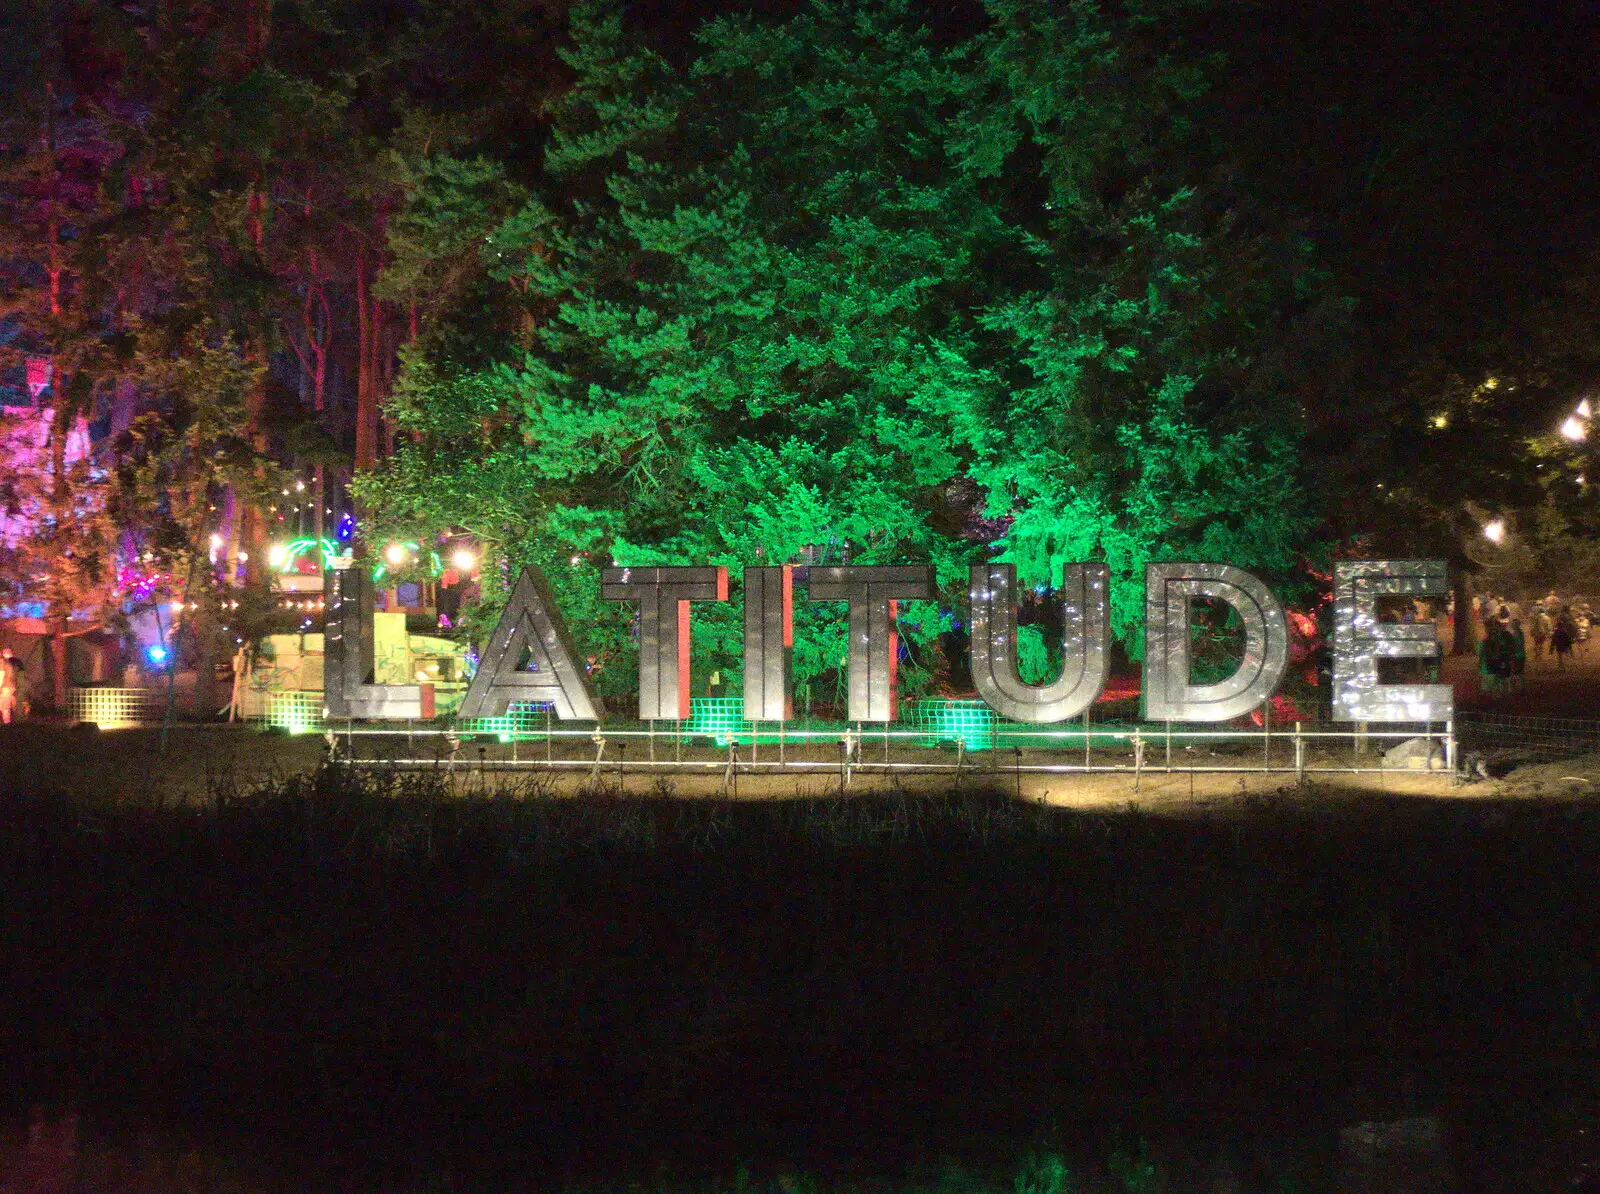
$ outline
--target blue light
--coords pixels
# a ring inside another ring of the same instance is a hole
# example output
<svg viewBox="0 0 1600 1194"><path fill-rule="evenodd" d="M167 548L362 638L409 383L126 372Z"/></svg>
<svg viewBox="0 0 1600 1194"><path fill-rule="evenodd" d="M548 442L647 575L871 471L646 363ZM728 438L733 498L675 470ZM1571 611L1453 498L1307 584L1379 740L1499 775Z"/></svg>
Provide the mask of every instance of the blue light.
<svg viewBox="0 0 1600 1194"><path fill-rule="evenodd" d="M153 645L147 649L147 656L153 664L160 665L164 663L168 657L168 652L165 647L158 645Z"/></svg>

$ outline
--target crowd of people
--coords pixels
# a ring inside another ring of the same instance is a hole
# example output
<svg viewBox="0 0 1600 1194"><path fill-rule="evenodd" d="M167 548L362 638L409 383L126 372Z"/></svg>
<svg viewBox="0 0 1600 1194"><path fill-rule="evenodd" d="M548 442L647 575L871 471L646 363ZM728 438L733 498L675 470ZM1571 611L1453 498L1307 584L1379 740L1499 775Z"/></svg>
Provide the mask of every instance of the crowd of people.
<svg viewBox="0 0 1600 1194"><path fill-rule="evenodd" d="M1514 692L1521 688L1531 652L1533 660L1553 659L1557 669L1565 669L1572 657L1590 638L1594 612L1587 602L1564 602L1553 592L1524 606L1517 602L1492 596L1478 604L1485 628L1478 649L1479 670L1485 692Z"/></svg>

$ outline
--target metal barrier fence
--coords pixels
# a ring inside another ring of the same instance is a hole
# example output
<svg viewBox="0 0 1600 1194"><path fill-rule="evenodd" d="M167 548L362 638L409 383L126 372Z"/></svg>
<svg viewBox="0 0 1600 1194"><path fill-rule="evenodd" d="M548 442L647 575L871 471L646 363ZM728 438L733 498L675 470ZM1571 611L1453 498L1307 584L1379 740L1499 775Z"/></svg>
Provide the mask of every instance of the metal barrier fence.
<svg viewBox="0 0 1600 1194"><path fill-rule="evenodd" d="M979 725L965 706L951 722L913 708L900 724L732 723L723 707L712 707L681 723L611 723L582 728L557 722L540 709L543 724L505 728L461 724L447 728L344 722L324 730L336 762L368 768L522 771L587 771L591 779L635 773L721 774L726 784L741 774L836 774L845 785L857 774L977 774L1166 773L1393 773L1397 770L1455 773L1455 733L1453 724L1378 727L1297 725L1249 727L1157 723L1055 726L1022 725L996 718Z"/></svg>
<svg viewBox="0 0 1600 1194"><path fill-rule="evenodd" d="M1452 723L1374 728L1340 723L1233 725L1092 722L1040 726L1009 722L975 699L908 701L901 722L881 725L810 721L783 723L745 723L740 698L695 698L686 722L573 726L558 722L545 706L518 706L497 718L391 725L325 722L320 692L272 693L263 721L289 733L321 733L327 737L335 757L351 765L404 768L444 767L681 772L837 772L845 780L861 772L986 772L1026 773L1263 772L1303 774L1456 769L1457 749L1554 758L1600 750L1600 721L1463 713ZM159 724L166 711L166 694L159 689L72 688L68 708L73 718L109 728ZM1404 759L1388 758L1381 751L1409 742Z"/></svg>
<svg viewBox="0 0 1600 1194"><path fill-rule="evenodd" d="M92 723L103 729L124 728L160 724L167 710L168 695L164 690L141 688L75 687L68 690L68 715L75 721Z"/></svg>
<svg viewBox="0 0 1600 1194"><path fill-rule="evenodd" d="M1482 712L1459 712L1456 716L1457 735L1464 749L1483 754L1513 754L1521 761L1530 761L1535 758L1552 760L1591 753L1600 753L1600 720L1522 716Z"/></svg>

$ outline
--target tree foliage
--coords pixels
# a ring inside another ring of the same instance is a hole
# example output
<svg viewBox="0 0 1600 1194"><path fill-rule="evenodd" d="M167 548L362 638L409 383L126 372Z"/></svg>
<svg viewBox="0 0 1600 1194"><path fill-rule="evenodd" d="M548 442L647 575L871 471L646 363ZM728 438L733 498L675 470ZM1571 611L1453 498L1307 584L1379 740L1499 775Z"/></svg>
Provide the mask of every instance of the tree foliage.
<svg viewBox="0 0 1600 1194"><path fill-rule="evenodd" d="M556 106L544 163L551 182L484 242L491 269L521 290L536 325L526 351L509 342L488 369L429 355L410 358L395 413L417 439L361 490L392 521L470 526L503 549L509 564L539 563L552 573L572 616L605 659L626 659L625 622L595 606L593 564L934 561L944 600L903 615L921 660L958 613L967 563L999 554L1031 584L1049 585L1065 562L1100 557L1113 566L1115 631L1136 641L1146 560L1215 557L1266 570L1290 568L1310 526L1295 470L1300 414L1268 348L1313 305L1318 281L1304 248L1252 219L1225 184L1213 179L1183 115L1203 92L1208 64L1184 53L1181 5L1163 26L1085 5L1040 22L1018 5L995 3L978 33L939 39L905 3L815 4L782 21L727 15L698 29L690 62L678 67L628 36L617 14L600 6L575 9L566 59L575 81ZM802 681L838 668L845 649L836 611L806 611L795 666ZM699 636L707 667L735 664L734 611L705 611Z"/></svg>

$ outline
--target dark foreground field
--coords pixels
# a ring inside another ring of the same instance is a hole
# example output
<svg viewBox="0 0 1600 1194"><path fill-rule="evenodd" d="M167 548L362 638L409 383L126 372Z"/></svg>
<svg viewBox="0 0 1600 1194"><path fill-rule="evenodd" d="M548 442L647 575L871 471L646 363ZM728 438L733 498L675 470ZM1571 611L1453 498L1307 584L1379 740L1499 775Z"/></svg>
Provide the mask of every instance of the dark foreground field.
<svg viewBox="0 0 1600 1194"><path fill-rule="evenodd" d="M822 1187L881 1180L928 1189L1281 1191L1354 1188L1338 1129L1408 1119L1438 1126L1429 1189L1567 1190L1588 1164L1600 1071L1600 800L1344 801L1331 812L1311 792L1185 819L1044 809L989 793L734 804L658 799L447 798L427 780L381 790L326 773L202 806L129 802L108 806L14 791L0 801L0 1126L0 1188L27 1189L33 1172L148 1167L139 1189L611 1189L641 1177L657 1188L754 1188L793 1172Z"/></svg>

